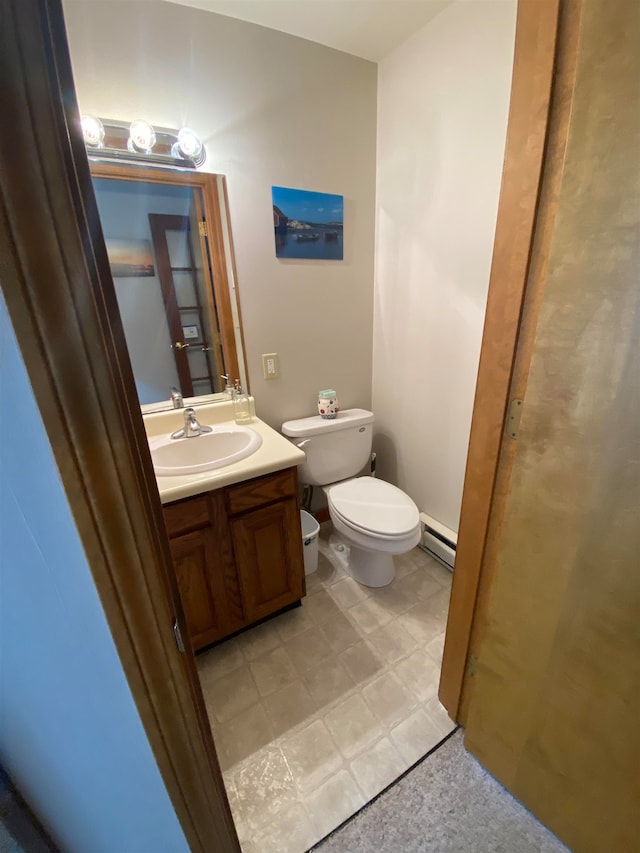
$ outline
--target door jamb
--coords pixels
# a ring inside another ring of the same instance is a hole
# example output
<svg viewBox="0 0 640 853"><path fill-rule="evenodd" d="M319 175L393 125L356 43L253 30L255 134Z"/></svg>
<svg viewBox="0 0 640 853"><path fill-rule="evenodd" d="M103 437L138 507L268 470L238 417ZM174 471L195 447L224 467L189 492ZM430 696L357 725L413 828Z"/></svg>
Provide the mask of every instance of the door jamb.
<svg viewBox="0 0 640 853"><path fill-rule="evenodd" d="M564 167L576 79L583 0L562 0L557 38L556 63L544 166L529 270L512 375L509 398L526 402L525 397L536 338L536 333L547 284L547 273L564 173ZM488 622L490 591L496 575L498 553L502 540L501 536L518 442L505 437L501 446L489 520L468 655L477 664ZM466 678L463 684L459 718L466 721L473 695L476 678Z"/></svg>

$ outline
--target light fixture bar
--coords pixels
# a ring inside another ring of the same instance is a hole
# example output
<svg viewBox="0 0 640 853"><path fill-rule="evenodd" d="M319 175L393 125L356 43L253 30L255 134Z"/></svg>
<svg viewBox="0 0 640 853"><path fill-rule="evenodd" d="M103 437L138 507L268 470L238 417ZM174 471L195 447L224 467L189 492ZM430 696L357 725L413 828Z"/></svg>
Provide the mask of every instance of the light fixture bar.
<svg viewBox="0 0 640 853"><path fill-rule="evenodd" d="M132 123L84 115L83 120L83 134L88 154L92 160L127 162L195 169L202 165L206 158L206 150L196 133L185 127L180 131L170 128L152 126L145 121L139 120ZM101 134L96 128L102 128L102 134L98 145L93 141Z"/></svg>
<svg viewBox="0 0 640 853"><path fill-rule="evenodd" d="M111 162L116 161L124 163L135 163L142 164L154 167L163 167L168 166L183 169L196 169L197 167L194 161L182 158L173 157L169 155L157 154L150 155L137 153L138 152L105 147L101 149L87 149L87 153L90 160L94 162Z"/></svg>

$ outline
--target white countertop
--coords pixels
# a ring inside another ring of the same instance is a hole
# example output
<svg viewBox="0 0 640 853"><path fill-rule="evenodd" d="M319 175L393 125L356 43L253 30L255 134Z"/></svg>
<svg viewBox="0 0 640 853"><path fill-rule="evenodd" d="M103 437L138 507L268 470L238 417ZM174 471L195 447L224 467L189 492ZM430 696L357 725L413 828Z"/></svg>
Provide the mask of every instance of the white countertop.
<svg viewBox="0 0 640 853"><path fill-rule="evenodd" d="M255 416L247 425L262 437L262 445L255 453L235 463L214 470L183 476L156 476L161 499L163 504L209 491L303 463L306 455L280 434ZM144 415L143 419L148 437L169 433L182 428L184 421L184 408ZM232 402L217 402L212 404L196 406L196 415L201 425L211 425L234 421ZM251 397L251 410L256 411Z"/></svg>

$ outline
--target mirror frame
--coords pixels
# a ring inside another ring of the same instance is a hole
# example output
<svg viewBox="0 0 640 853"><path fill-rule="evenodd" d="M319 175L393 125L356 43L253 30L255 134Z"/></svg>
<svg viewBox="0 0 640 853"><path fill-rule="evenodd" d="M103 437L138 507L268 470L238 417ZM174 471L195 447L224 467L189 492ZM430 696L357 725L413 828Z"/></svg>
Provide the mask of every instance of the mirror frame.
<svg viewBox="0 0 640 853"><path fill-rule="evenodd" d="M233 379L238 378L249 394L245 350L233 244L228 211L228 200L225 175L214 173L139 165L116 164L101 160L98 155L88 151L90 170L93 178L184 186L200 190L204 209L204 215L207 226L212 285L218 311L219 328L225 363L225 370ZM195 405L229 399L224 392L185 398L187 405ZM171 400L141 405L143 414L172 408Z"/></svg>

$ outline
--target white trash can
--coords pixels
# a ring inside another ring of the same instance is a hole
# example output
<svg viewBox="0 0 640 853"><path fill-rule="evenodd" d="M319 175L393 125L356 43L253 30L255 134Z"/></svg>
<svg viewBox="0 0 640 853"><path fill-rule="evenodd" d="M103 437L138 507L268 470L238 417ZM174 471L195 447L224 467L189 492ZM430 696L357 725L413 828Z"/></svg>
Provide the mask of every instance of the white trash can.
<svg viewBox="0 0 640 853"><path fill-rule="evenodd" d="M305 576L316 571L318 566L318 541L320 526L314 517L308 512L300 510Z"/></svg>

